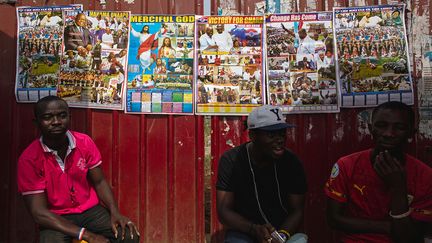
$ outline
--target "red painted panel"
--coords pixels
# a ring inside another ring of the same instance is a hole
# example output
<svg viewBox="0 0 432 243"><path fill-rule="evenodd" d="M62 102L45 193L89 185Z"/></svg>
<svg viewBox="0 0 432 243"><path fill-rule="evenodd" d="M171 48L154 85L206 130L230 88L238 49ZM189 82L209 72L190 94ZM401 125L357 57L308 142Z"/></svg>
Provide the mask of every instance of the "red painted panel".
<svg viewBox="0 0 432 243"><path fill-rule="evenodd" d="M71 3L78 4L82 4L84 10L96 10L101 9L101 7L98 0L87 0L89 1L83 0L77 0L75 1L68 1ZM109 2L111 1L106 1Z"/></svg>
<svg viewBox="0 0 432 243"><path fill-rule="evenodd" d="M203 8L203 0L198 0L194 2L196 3L192 6L190 2L183 0L175 0L175 4L173 4L172 9L172 13L181 14L195 14L193 13L199 14L203 14L198 11Z"/></svg>
<svg viewBox="0 0 432 243"><path fill-rule="evenodd" d="M113 136L113 145L112 149L115 154L113 157L113 178L116 178L117 183L113 183L117 190L118 194L117 198L120 210L125 213L135 222L138 222L139 214L139 196L140 186L139 182L140 176L139 172L140 160L139 136L138 136L140 129L140 117L135 115L126 115L122 113L117 116L114 116L114 121L118 120L116 128L112 133L117 134Z"/></svg>
<svg viewBox="0 0 432 243"><path fill-rule="evenodd" d="M130 4L122 1L119 1L120 9L123 11L131 11L132 14L140 14L144 13L144 9L145 1L135 1L135 2Z"/></svg>
<svg viewBox="0 0 432 243"><path fill-rule="evenodd" d="M87 121L89 120L88 117L88 110L86 109L82 109L72 108L70 109L71 117L71 123L70 125L72 130L74 130L80 132L87 133L88 131L88 126Z"/></svg>
<svg viewBox="0 0 432 243"><path fill-rule="evenodd" d="M154 2L150 1L145 1L146 4L144 13L149 14L172 14L169 2L169 0L160 0L159 3Z"/></svg>
<svg viewBox="0 0 432 243"><path fill-rule="evenodd" d="M211 135L212 133L211 140L211 188L215 188L217 177L218 160L222 152L219 148L219 144L221 144L220 136L217 135L221 133L220 125L219 127L219 121L220 117L216 116L217 117L212 117L211 122ZM210 196L211 200L210 219L210 224L211 242L221 242L223 235L219 235L224 232L220 230L222 229L217 218L216 205L216 191L213 189Z"/></svg>
<svg viewBox="0 0 432 243"><path fill-rule="evenodd" d="M323 191L323 187L328 175L325 171L327 170L326 157L325 149L328 139L325 119L325 115L317 114L304 117L303 122L297 124L297 128L301 128L298 134L299 142L301 146L296 152L303 163L304 168L306 172L308 184L308 193L306 198L306 202L304 220L304 229L310 237L311 241L315 241L318 239L324 239L324 236L327 231L325 227L315 227L315 225L326 225L324 214L325 207L318 207L315 205L324 205L325 197Z"/></svg>
<svg viewBox="0 0 432 243"><path fill-rule="evenodd" d="M147 169L145 177L146 177L146 197L147 204L145 209L146 211L146 234L144 240L147 242L166 242L168 239L168 226L167 228L168 216L167 208L168 200L168 177L167 173L168 167L168 120L166 116L160 116L152 115L147 117L147 122L146 126L147 130L146 143L146 153Z"/></svg>
<svg viewBox="0 0 432 243"><path fill-rule="evenodd" d="M173 186L173 191L170 192L173 194L173 200L169 202L173 203L173 238L172 242L186 243L196 239L196 234L195 236L197 222L194 220L184 220L187 219L196 219L197 190L193 190L197 187L195 178L197 177L196 164L197 151L194 147L186 145L195 143L195 137L196 135L195 126L189 126L195 123L195 117L191 116L177 116L173 118L173 124L175 128L184 128L182 129L175 129L173 132L172 145L171 149L173 152L173 181L171 182Z"/></svg>
<svg viewBox="0 0 432 243"><path fill-rule="evenodd" d="M147 165L146 153L147 155L147 150L146 146L147 142L146 137L147 139L147 134L146 117L141 115L139 123L140 125L140 130L136 132L139 136L139 141L138 145L140 149L140 166L139 171L140 175L140 179L139 184L140 182L139 206L140 210L139 211L139 220L137 221L139 224L139 231L141 234L141 238L144 243L145 241L145 237L147 234L147 229L146 225L147 217Z"/></svg>
<svg viewBox="0 0 432 243"><path fill-rule="evenodd" d="M13 129L12 133L14 145L15 145L12 150L12 159L10 165L9 177L10 179L10 191L9 197L10 203L9 220L6 225L20 226L16 227L10 228L9 242L27 242L33 238L35 234L35 227L28 212L25 208L21 196L17 193L16 178L16 162L19 155L38 135L36 130L32 123L33 115L33 110L31 105L16 106L13 119L16 121L22 121L27 129L23 126L18 124L13 125ZM23 221L23 219L31 219L27 220Z"/></svg>
<svg viewBox="0 0 432 243"><path fill-rule="evenodd" d="M0 128L0 154L2 154L1 164L2 168L0 174L0 195L2 195L0 202L0 225L9 225L11 217L15 217L13 209L17 209L17 205L14 205L16 194L15 195L16 153L17 155L16 141L14 141L14 132L19 126L16 122L17 108L14 95L14 83L8 80L15 80L15 63L16 41L15 37L16 31L14 24L16 23L15 10L14 6L4 5L0 7L0 21L3 23L9 22L11 24L5 25L0 25L0 49L2 53L0 69L0 95ZM8 230L0 228L0 241L8 239L11 234ZM27 127L31 127L30 123Z"/></svg>
<svg viewBox="0 0 432 243"><path fill-rule="evenodd" d="M91 136L94 141L99 149L101 153L102 157L102 168L105 176L110 183L111 181L111 176L113 160L113 139L105 139L112 137L112 130L107 128L113 127L112 113L108 111L99 111L101 110L92 112L92 119L89 121L92 121L91 128Z"/></svg>
<svg viewBox="0 0 432 243"><path fill-rule="evenodd" d="M195 138L195 145L197 153L195 158L196 168L196 188L197 198L195 207L196 213L196 238L195 242L204 242L205 232L205 221L206 223L205 214L205 207L206 203L204 200L205 195L204 192L205 189L204 184L204 175L205 167L204 169L205 155L205 149L203 145L205 144L204 131L204 116L197 116L195 122L196 133Z"/></svg>

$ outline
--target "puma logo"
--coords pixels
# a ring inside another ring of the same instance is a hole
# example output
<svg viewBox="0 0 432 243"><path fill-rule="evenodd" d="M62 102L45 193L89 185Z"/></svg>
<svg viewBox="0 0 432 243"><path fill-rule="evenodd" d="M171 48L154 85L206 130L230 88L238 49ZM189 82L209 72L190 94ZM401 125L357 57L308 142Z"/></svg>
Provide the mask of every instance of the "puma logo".
<svg viewBox="0 0 432 243"><path fill-rule="evenodd" d="M353 187L358 190L361 194L362 195L364 195L363 189L364 190L366 186L362 185L364 186L360 187L356 184L354 184Z"/></svg>

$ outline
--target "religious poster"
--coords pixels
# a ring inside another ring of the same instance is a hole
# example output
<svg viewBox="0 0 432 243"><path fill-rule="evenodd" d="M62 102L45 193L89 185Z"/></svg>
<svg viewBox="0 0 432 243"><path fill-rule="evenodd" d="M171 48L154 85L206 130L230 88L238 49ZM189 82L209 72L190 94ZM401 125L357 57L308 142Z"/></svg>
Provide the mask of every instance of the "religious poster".
<svg viewBox="0 0 432 243"><path fill-rule="evenodd" d="M85 11L65 11L65 21L63 47L63 53L61 64L60 79L58 85L57 95L66 100L71 107L95 108L119 110L123 109L123 95L126 76L129 29L129 12Z"/></svg>
<svg viewBox="0 0 432 243"><path fill-rule="evenodd" d="M332 12L320 12L318 13L307 13L285 14L268 15L266 19L267 53L267 84L268 104L281 106L283 113L312 113L335 112L339 112L338 94L339 92L336 78L334 54L334 42L332 24Z"/></svg>
<svg viewBox="0 0 432 243"><path fill-rule="evenodd" d="M261 105L265 102L263 87L263 16L204 16L197 19L197 34L196 43L197 49L196 54L197 64L195 92L196 98L196 113L204 115L244 115L249 113L255 107Z"/></svg>
<svg viewBox="0 0 432 243"><path fill-rule="evenodd" d="M50 95L56 95L56 89L60 67L61 46L63 35L63 10L82 10L82 5L69 5L65 6L24 7L16 7L18 24L17 33L17 66L15 88L15 93L17 102L35 102L41 98Z"/></svg>
<svg viewBox="0 0 432 243"><path fill-rule="evenodd" d="M334 19L335 39L337 54L338 78L341 88L341 107L358 107L375 106L388 101L400 101L409 104L413 104L413 87L410 72L404 17L405 5L383 5L379 6L344 8L334 8L333 15Z"/></svg>
<svg viewBox="0 0 432 243"><path fill-rule="evenodd" d="M171 114L193 114L193 84L195 17L191 15L183 16L151 15L132 15L131 21L130 44L130 50L128 58L128 72L126 106L126 112L134 113Z"/></svg>

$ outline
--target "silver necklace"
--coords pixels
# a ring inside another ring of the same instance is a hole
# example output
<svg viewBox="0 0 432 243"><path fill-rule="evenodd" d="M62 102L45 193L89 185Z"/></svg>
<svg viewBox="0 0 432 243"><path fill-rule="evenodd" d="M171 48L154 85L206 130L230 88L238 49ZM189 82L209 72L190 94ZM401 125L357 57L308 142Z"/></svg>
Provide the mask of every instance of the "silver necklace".
<svg viewBox="0 0 432 243"><path fill-rule="evenodd" d="M261 206L260 203L255 177L255 174L252 165L249 152L249 147L248 145L252 143L250 143L246 145L246 147L249 165L252 176L254 187L255 195L257 202L259 211L264 220L267 224L271 224L270 223L263 211ZM281 198L280 192L280 188L277 174L276 163L273 163L273 165L277 187L278 196L279 202L282 208L288 216L288 212L286 209L283 205Z"/></svg>

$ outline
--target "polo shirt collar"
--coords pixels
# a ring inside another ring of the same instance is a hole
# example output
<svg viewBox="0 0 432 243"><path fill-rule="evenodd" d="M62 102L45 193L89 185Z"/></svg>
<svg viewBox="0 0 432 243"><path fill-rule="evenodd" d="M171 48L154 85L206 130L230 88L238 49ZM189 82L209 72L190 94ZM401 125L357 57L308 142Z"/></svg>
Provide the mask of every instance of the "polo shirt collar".
<svg viewBox="0 0 432 243"><path fill-rule="evenodd" d="M68 145L68 151L69 151L73 150L76 146L76 140L72 133L68 130L66 133L66 135L68 139L69 144ZM50 149L48 146L43 143L43 136L41 136L39 140L43 150L45 151L43 152L47 152L51 153L55 151L55 150Z"/></svg>

